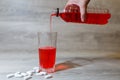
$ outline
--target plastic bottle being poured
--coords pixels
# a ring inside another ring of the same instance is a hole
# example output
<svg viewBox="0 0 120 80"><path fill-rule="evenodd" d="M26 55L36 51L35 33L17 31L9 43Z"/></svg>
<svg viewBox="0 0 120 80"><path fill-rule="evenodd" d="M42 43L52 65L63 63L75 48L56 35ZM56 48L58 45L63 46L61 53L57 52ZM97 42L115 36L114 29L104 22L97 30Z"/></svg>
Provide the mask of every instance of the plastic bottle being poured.
<svg viewBox="0 0 120 80"><path fill-rule="evenodd" d="M57 8L56 13L51 14L51 16L58 16L56 17L60 16L61 18L62 19L66 22L77 23L92 24L94 24L103 25L108 23L108 20L111 16L111 14L110 14L108 9L101 9L89 8L91 9L88 8L86 16L86 19L83 23L81 20L80 15L81 15L79 6L78 6L75 4L71 4L70 7L71 5L74 6L74 10L75 8L74 12L70 11L71 12L67 11L61 12L60 13L59 8ZM68 7L69 9L69 4L65 9L66 11Z"/></svg>

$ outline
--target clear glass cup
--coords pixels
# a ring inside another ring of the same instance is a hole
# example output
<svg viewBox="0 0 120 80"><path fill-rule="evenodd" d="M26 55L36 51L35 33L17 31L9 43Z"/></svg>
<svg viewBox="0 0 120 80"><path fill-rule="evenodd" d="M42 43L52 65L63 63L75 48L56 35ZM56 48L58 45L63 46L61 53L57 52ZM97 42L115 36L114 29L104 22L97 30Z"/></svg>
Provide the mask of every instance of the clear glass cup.
<svg viewBox="0 0 120 80"><path fill-rule="evenodd" d="M39 67L40 67L42 71L47 71L45 72L51 73L55 71L55 67L56 55L56 50L57 36L57 32L38 32L38 46L39 60Z"/></svg>

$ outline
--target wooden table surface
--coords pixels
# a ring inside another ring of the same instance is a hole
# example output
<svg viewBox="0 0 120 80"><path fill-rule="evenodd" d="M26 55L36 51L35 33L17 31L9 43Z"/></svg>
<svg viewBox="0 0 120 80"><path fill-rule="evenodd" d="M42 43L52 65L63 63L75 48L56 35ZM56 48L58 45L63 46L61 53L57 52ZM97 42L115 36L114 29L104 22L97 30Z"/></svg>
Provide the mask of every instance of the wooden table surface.
<svg viewBox="0 0 120 80"><path fill-rule="evenodd" d="M50 80L120 80L120 60L119 58L107 57L88 57L76 55L72 56L68 56L66 52L65 57L57 55L56 66L56 71L57 72L53 73L52 72L53 78L49 79ZM13 78L7 79L6 76L6 75L10 73L14 73L19 71L21 72L25 72L32 69L33 67L38 66L38 58L36 52L35 54L31 53L8 53L2 54L1 52L0 57L0 80L19 80L23 80L23 78ZM36 76L34 75L32 79L29 80L47 80L44 77L40 76Z"/></svg>

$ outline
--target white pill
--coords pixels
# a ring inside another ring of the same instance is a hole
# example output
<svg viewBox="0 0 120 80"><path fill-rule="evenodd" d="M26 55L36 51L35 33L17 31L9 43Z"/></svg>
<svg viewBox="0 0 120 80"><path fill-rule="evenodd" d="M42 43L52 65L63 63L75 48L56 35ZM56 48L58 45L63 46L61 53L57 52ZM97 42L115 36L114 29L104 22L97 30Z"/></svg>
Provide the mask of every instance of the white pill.
<svg viewBox="0 0 120 80"><path fill-rule="evenodd" d="M13 75L17 78L20 78L24 76L20 74L19 74L17 74Z"/></svg>
<svg viewBox="0 0 120 80"><path fill-rule="evenodd" d="M37 74L36 72L37 75L41 75L42 76L47 75L47 72L41 72Z"/></svg>
<svg viewBox="0 0 120 80"><path fill-rule="evenodd" d="M5 77L10 78L14 77L14 74L9 74Z"/></svg>
<svg viewBox="0 0 120 80"><path fill-rule="evenodd" d="M40 73L38 72L41 70L37 69L35 71L36 73Z"/></svg>
<svg viewBox="0 0 120 80"><path fill-rule="evenodd" d="M17 72L13 75L17 78L20 78L24 76L20 74L22 73L21 72Z"/></svg>
<svg viewBox="0 0 120 80"><path fill-rule="evenodd" d="M33 72L29 71L26 72L26 73L31 76L33 75Z"/></svg>
<svg viewBox="0 0 120 80"><path fill-rule="evenodd" d="M28 80L32 78L31 76L26 76L25 75L24 80Z"/></svg>
<svg viewBox="0 0 120 80"><path fill-rule="evenodd" d="M22 76L27 76L29 74L25 73L21 73Z"/></svg>
<svg viewBox="0 0 120 80"><path fill-rule="evenodd" d="M44 78L48 79L54 77L52 75L48 74L49 75L45 75Z"/></svg>
<svg viewBox="0 0 120 80"><path fill-rule="evenodd" d="M47 72L45 72L41 71L40 73L44 75L47 75Z"/></svg>
<svg viewBox="0 0 120 80"><path fill-rule="evenodd" d="M42 74L40 73L36 73L35 75L40 76L38 75L42 76Z"/></svg>
<svg viewBox="0 0 120 80"><path fill-rule="evenodd" d="M35 67L32 69L36 72L34 73L38 73L40 70L40 68L39 67Z"/></svg>

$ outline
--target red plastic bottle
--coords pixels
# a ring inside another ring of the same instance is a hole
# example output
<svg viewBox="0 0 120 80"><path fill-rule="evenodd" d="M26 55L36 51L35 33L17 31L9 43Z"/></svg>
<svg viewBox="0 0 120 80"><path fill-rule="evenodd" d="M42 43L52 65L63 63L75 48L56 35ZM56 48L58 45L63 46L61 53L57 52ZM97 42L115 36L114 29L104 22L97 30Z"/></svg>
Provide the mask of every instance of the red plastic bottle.
<svg viewBox="0 0 120 80"><path fill-rule="evenodd" d="M92 11L94 10L92 10L88 12L87 12L86 16L87 16L85 21L83 22L81 21L80 14L81 16L79 6L75 5L76 4L72 4L71 3L72 7L73 5L75 10L73 11L71 11L69 12L68 8L69 10L69 6L64 9L68 11L62 12L59 13L59 8L57 8L57 13L52 14L51 16L59 16L66 22L79 23L92 24L96 24L103 25L108 23L108 19L112 16L111 15L108 10L100 10L102 9L98 10L99 9Z"/></svg>

